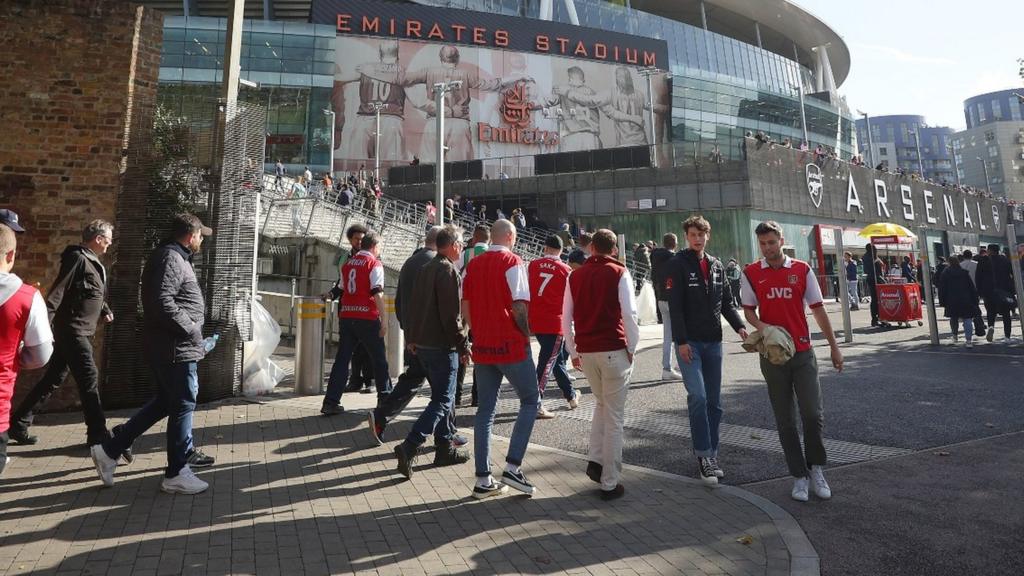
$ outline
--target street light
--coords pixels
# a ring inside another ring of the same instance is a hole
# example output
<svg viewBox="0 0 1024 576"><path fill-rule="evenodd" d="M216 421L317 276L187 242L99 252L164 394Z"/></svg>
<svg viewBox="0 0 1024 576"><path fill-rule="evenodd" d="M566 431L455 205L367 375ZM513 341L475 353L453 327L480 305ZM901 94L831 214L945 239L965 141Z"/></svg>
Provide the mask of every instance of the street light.
<svg viewBox="0 0 1024 576"><path fill-rule="evenodd" d="M919 173L920 177L924 182L925 176L923 166L923 162L921 153L920 144L919 128L912 132L915 138L915 142L919 167Z"/></svg>
<svg viewBox="0 0 1024 576"><path fill-rule="evenodd" d="M655 153L651 154L652 166L657 167L655 118L654 111L654 105L652 81L652 76L656 75L663 74L666 81L671 79L671 74L655 67L644 67L639 70L639 73L646 78L649 114L650 134L650 143Z"/></svg>
<svg viewBox="0 0 1024 576"><path fill-rule="evenodd" d="M804 95L804 91L802 85L798 84L792 84L793 88L798 92L799 96L801 119L801 124L804 144L805 142L809 150L810 147L810 141L808 135Z"/></svg>
<svg viewBox="0 0 1024 576"><path fill-rule="evenodd" d="M955 145L955 141L947 146L951 153L954 171L955 179L956 183L958 187L961 185L957 157L957 150Z"/></svg>
<svg viewBox="0 0 1024 576"><path fill-rule="evenodd" d="M335 143L334 136L336 116L335 111L328 109L323 109L324 114L330 117L329 133L330 135L330 145L328 163L328 173L333 177L333 173L334 147Z"/></svg>
<svg viewBox="0 0 1024 576"><path fill-rule="evenodd" d="M375 165L374 176L375 184L380 182L380 110L385 106L384 102L372 102L372 108L375 113L375 146L374 151Z"/></svg>
<svg viewBox="0 0 1024 576"><path fill-rule="evenodd" d="M868 142L869 160L873 169L877 165L874 161L873 146L871 128L870 121L868 113L858 110L856 111L865 118L867 137Z"/></svg>
<svg viewBox="0 0 1024 576"><path fill-rule="evenodd" d="M462 85L462 81L454 81L442 82L433 84L435 100L436 136L437 155L435 175L436 181L436 187L435 210L436 214L435 225L444 225L444 155L445 151L444 138L444 100L445 94Z"/></svg>
<svg viewBox="0 0 1024 576"><path fill-rule="evenodd" d="M989 175L987 167L987 162L979 156L975 158L980 162L981 162L983 167L985 180L985 187L986 193L990 193L990 182Z"/></svg>

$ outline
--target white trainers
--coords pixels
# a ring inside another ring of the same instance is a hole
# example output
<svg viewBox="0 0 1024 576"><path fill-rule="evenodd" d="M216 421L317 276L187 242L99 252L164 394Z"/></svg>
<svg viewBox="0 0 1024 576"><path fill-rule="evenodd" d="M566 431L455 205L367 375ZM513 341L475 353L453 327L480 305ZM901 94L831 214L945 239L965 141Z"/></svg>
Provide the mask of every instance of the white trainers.
<svg viewBox="0 0 1024 576"><path fill-rule="evenodd" d="M543 420L556 418L555 414L549 411L542 405L541 405L537 412L536 419Z"/></svg>
<svg viewBox="0 0 1024 576"><path fill-rule="evenodd" d="M161 488L164 492L186 494L190 495L200 493L206 490L210 485L197 477L187 464L180 470L178 475L172 478L164 478L161 484Z"/></svg>
<svg viewBox="0 0 1024 576"><path fill-rule="evenodd" d="M578 389L574 389L572 398L567 401L569 409L573 410L579 407L579 400L582 394Z"/></svg>
<svg viewBox="0 0 1024 576"><path fill-rule="evenodd" d="M101 444L96 444L90 447L90 453L98 474L104 486L111 487L114 485L114 472L117 465L117 461L109 457L103 449Z"/></svg>
<svg viewBox="0 0 1024 576"><path fill-rule="evenodd" d="M1004 345L1009 345L1013 343L1013 340L1009 337L1004 337L1003 341L1002 341Z"/></svg>
<svg viewBox="0 0 1024 576"><path fill-rule="evenodd" d="M823 474L823 468L818 465L812 465L811 468L810 475L811 485L816 496L822 499L827 500L831 498L832 494L829 486Z"/></svg>
<svg viewBox="0 0 1024 576"><path fill-rule="evenodd" d="M967 349L972 349L973 347L973 343L971 340L967 340L965 345Z"/></svg>
<svg viewBox="0 0 1024 576"><path fill-rule="evenodd" d="M809 479L806 477L796 479L790 496L795 500L802 502L807 502L809 499Z"/></svg>
<svg viewBox="0 0 1024 576"><path fill-rule="evenodd" d="M682 378L681 373L677 370L672 369L668 370L663 370L661 380L681 380Z"/></svg>

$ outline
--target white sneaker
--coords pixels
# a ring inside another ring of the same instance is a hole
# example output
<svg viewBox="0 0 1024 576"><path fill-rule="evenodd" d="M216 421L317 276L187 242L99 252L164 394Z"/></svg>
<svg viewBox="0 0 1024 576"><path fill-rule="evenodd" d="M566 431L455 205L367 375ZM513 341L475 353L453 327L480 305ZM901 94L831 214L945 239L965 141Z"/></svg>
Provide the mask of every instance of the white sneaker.
<svg viewBox="0 0 1024 576"><path fill-rule="evenodd" d="M114 472L117 465L117 461L109 457L103 449L101 444L97 444L90 447L90 453L100 479L106 488L114 486Z"/></svg>
<svg viewBox="0 0 1024 576"><path fill-rule="evenodd" d="M579 407L579 400L582 394L579 390L574 390L573 397L567 401L570 410L573 410Z"/></svg>
<svg viewBox="0 0 1024 576"><path fill-rule="evenodd" d="M973 347L973 343L971 340L967 340L969 341L966 341L966 348L968 349L972 349Z"/></svg>
<svg viewBox="0 0 1024 576"><path fill-rule="evenodd" d="M1003 340L1003 344L1008 345L1013 343L1013 341L1011 338L1007 337L1006 336Z"/></svg>
<svg viewBox="0 0 1024 576"><path fill-rule="evenodd" d="M681 380L682 378L681 373L677 370L672 369L668 370L663 370L661 380Z"/></svg>
<svg viewBox="0 0 1024 576"><path fill-rule="evenodd" d="M822 499L827 500L831 498L832 494L829 486L823 474L823 468L818 465L812 465L810 473L811 484L815 495Z"/></svg>
<svg viewBox="0 0 1024 576"><path fill-rule="evenodd" d="M200 493L206 490L210 486L206 482L198 478L187 464L180 470L178 475L172 478L164 478L161 484L161 488L164 492L186 494L190 495Z"/></svg>
<svg viewBox="0 0 1024 576"><path fill-rule="evenodd" d="M556 417L556 415L548 410L542 405L538 410L536 417L536 419L544 420L547 419L552 419Z"/></svg>
<svg viewBox="0 0 1024 576"><path fill-rule="evenodd" d="M796 479L790 496L795 500L803 502L807 502L809 499L809 479L806 477Z"/></svg>

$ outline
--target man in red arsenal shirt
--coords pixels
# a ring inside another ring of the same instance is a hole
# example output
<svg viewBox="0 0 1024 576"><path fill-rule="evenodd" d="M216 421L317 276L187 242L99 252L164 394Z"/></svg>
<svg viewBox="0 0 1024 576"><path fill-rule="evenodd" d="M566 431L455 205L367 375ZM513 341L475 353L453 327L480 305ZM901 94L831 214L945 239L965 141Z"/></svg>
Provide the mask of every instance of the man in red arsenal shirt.
<svg viewBox="0 0 1024 576"><path fill-rule="evenodd" d="M495 222L491 229L491 244L485 253L475 257L468 264L463 286L462 315L473 334L472 357L478 390L479 405L475 422L474 442L476 483L472 496L483 499L507 491L506 485L532 496L536 488L526 480L521 467L537 414L538 404L538 385L529 343L528 305L530 296L527 274L520 257L510 251L516 240L516 228L510 221L502 219ZM508 379L520 399L520 408L512 433L501 483L495 482L491 474L489 457L490 437L499 389L503 376Z"/></svg>
<svg viewBox="0 0 1024 576"><path fill-rule="evenodd" d="M639 340L639 335L633 279L624 265L612 258L618 240L611 230L601 229L594 233L591 245L593 254L584 264L570 275L563 303L562 328L573 365L584 372L593 392L596 403L590 438L589 461L586 473L590 479L601 484L601 498L610 501L624 495L624 486L619 482L622 466L622 442L625 405L634 354Z"/></svg>
<svg viewBox="0 0 1024 576"><path fill-rule="evenodd" d="M567 352L564 345L561 322L564 293L571 268L560 260L563 244L559 236L553 235L547 238L543 257L532 261L527 268L530 288L529 324L541 347L537 362L537 373L540 404L537 419L555 418L555 414L545 409L542 403L548 378L552 373L571 410L578 406L578 391L574 390L566 369Z"/></svg>
<svg viewBox="0 0 1024 576"><path fill-rule="evenodd" d="M46 306L38 290L26 284L11 271L15 262L17 243L15 234L24 232L15 213L6 209L0 209L0 476L7 463L8 433L11 403L19 368L36 369L45 365L53 352L53 337L49 323Z"/></svg>
<svg viewBox="0 0 1024 576"><path fill-rule="evenodd" d="M842 371L843 358L824 307L820 288L810 266L805 262L793 259L783 254L784 239L781 226L773 221L759 223L755 230L763 259L747 266L741 278L741 299L747 321L760 331L769 325L784 328L793 339L795 350L794 356L783 365L774 365L762 356L760 361L761 369L766 381L780 439L790 472L796 479L791 495L797 501L808 501L809 484L819 498L827 499L832 495L823 473L826 457L822 434L823 410L817 363L812 347L804 305L810 308L819 327L829 343L832 363L836 370ZM802 451L794 411L794 396L800 408L805 446Z"/></svg>
<svg viewBox="0 0 1024 576"><path fill-rule="evenodd" d="M379 402L391 389L384 340L387 327L381 318L380 312L383 308L384 269L379 259L379 237L374 231L368 231L361 240L360 251L342 266L340 279L328 294L332 297L341 296L339 311L339 327L340 341L321 412L327 416L343 412L341 397L349 374L349 363L356 345L361 344L365 347L373 365L374 378Z"/></svg>

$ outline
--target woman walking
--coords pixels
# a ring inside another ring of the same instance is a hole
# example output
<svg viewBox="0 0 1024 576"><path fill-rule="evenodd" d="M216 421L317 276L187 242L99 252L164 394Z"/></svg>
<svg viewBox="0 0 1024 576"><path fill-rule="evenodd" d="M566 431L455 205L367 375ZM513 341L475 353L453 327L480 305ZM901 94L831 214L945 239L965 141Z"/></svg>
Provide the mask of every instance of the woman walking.
<svg viewBox="0 0 1024 576"><path fill-rule="evenodd" d="M960 320L963 320L966 348L973 348L973 318L980 314L977 291L967 271L960 266L959 259L954 255L948 259L948 267L941 275L939 285L940 295L945 307L945 316L949 319L954 344L959 341L958 333Z"/></svg>

